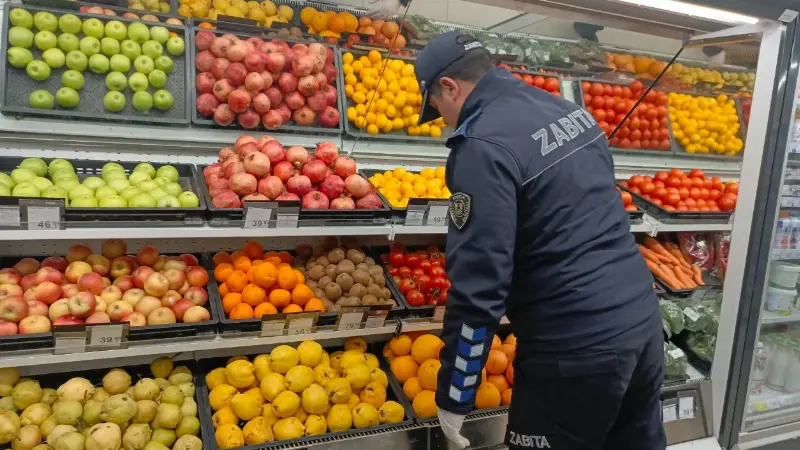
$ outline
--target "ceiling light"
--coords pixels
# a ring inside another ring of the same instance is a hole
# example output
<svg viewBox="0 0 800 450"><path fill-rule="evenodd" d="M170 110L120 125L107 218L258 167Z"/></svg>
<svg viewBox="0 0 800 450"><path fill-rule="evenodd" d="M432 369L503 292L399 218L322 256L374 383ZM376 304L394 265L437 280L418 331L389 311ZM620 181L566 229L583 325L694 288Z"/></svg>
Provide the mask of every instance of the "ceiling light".
<svg viewBox="0 0 800 450"><path fill-rule="evenodd" d="M619 1L672 12L730 24L756 24L759 20L758 18L709 7L695 5L688 3L672 0L617 0Z"/></svg>

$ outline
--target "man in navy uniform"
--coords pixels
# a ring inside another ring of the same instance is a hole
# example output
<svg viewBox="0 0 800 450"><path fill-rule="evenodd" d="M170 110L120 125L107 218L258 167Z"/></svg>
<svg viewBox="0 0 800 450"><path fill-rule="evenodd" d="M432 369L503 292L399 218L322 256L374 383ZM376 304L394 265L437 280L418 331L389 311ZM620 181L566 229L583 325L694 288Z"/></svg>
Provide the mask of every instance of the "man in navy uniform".
<svg viewBox="0 0 800 450"><path fill-rule="evenodd" d="M450 148L445 177L451 193L446 269L452 284L443 323L441 360L436 397L443 432L461 449L470 444L460 433L465 415L472 411L483 368L501 317L507 314L517 341L512 402L505 442L510 448L546 448L572 450L658 450L666 447L660 411L660 389L663 379L663 334L652 277L636 247L615 181L611 154L605 136L591 115L574 104L519 81L503 68L495 68L487 51L472 37L451 31L434 38L419 54L414 68L424 96L420 124L441 116L456 129L445 144Z"/></svg>

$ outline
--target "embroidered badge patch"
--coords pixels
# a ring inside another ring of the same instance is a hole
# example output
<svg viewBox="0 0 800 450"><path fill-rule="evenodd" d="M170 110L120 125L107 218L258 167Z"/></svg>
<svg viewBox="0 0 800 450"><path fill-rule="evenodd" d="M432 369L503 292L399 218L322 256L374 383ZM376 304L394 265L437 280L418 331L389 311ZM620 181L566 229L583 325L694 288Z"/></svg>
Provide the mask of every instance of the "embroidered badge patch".
<svg viewBox="0 0 800 450"><path fill-rule="evenodd" d="M471 208L471 196L462 192L452 193L449 202L449 210L451 219L456 227L460 230L466 225L470 216Z"/></svg>

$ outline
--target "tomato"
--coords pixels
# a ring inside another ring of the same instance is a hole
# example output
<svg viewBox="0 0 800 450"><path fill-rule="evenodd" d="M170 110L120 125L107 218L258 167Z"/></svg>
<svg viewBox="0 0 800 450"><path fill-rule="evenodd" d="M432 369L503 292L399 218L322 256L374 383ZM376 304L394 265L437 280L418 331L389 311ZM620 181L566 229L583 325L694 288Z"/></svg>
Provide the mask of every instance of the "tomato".
<svg viewBox="0 0 800 450"><path fill-rule="evenodd" d="M612 94L617 97L621 97L623 93L623 89L621 86L617 85L613 86L612 87Z"/></svg>
<svg viewBox="0 0 800 450"><path fill-rule="evenodd" d="M641 122L639 118L632 118L631 120L630 118L629 128L630 126L631 130L636 130L640 128L641 124Z"/></svg>
<svg viewBox="0 0 800 450"><path fill-rule="evenodd" d="M656 187L652 193L652 197L662 199L667 195L667 192L665 188L660 188Z"/></svg>
<svg viewBox="0 0 800 450"><path fill-rule="evenodd" d="M640 118L640 124L639 129L643 131L649 129L651 125L649 120L645 118Z"/></svg>
<svg viewBox="0 0 800 450"><path fill-rule="evenodd" d="M624 207L625 210L628 211L637 211L637 207L631 204Z"/></svg>
<svg viewBox="0 0 800 450"><path fill-rule="evenodd" d="M412 273L410 268L403 266L404 267L400 267L398 271L398 275L402 278L410 278Z"/></svg>
<svg viewBox="0 0 800 450"><path fill-rule="evenodd" d="M682 187L681 186L678 190L679 195L681 199L685 199L689 197L689 189Z"/></svg>
<svg viewBox="0 0 800 450"><path fill-rule="evenodd" d="M512 76L520 80L522 80L522 76L521 75L517 73L513 73Z"/></svg>
<svg viewBox="0 0 800 450"><path fill-rule="evenodd" d="M606 114L605 110L601 109L596 109L592 114L596 121L601 122L605 122L606 118Z"/></svg>
<svg viewBox="0 0 800 450"><path fill-rule="evenodd" d="M433 267L430 272L430 276L433 277L447 277L446 273L444 269L440 267Z"/></svg>
<svg viewBox="0 0 800 450"><path fill-rule="evenodd" d="M420 255L421 260L419 264L419 268L423 270L425 273L429 273L432 267L431 263L427 258L427 252L424 257L420 254L419 257Z"/></svg>
<svg viewBox="0 0 800 450"><path fill-rule="evenodd" d="M442 290L446 289L447 286L445 278L441 277L435 277L431 278L428 284L429 288L433 291L437 291L441 292Z"/></svg>
<svg viewBox="0 0 800 450"><path fill-rule="evenodd" d="M407 295L409 291L417 289L417 283L413 280L409 278L404 278L398 283L398 287L402 294Z"/></svg>
<svg viewBox="0 0 800 450"><path fill-rule="evenodd" d="M640 140L642 137L642 132L638 129L636 129L632 131L630 137L633 140Z"/></svg>
<svg viewBox="0 0 800 450"><path fill-rule="evenodd" d="M672 212L676 210L672 205L665 204L663 207L663 209L667 211Z"/></svg>
<svg viewBox="0 0 800 450"><path fill-rule="evenodd" d="M616 104L616 101L614 97L609 97L605 98L605 107L607 108L614 109Z"/></svg>
<svg viewBox="0 0 800 450"><path fill-rule="evenodd" d="M617 136L621 137L619 138L624 138L629 137L631 133L630 128L627 127L629 126L621 126L617 132Z"/></svg>
<svg viewBox="0 0 800 450"><path fill-rule="evenodd" d="M653 203L659 206L662 206L663 204L663 202L659 199L653 199L652 202Z"/></svg>
<svg viewBox="0 0 800 450"><path fill-rule="evenodd" d="M676 205L681 201L680 196L676 193L671 193L673 194L668 194L664 199L664 203L668 205Z"/></svg>
<svg viewBox="0 0 800 450"><path fill-rule="evenodd" d="M646 94L645 99L645 101L651 103L655 102L655 101L657 98L657 93L652 90L651 90Z"/></svg>
<svg viewBox="0 0 800 450"><path fill-rule="evenodd" d="M418 266L420 262L420 258L418 255L414 254L409 254L405 255L405 265L411 268L414 268Z"/></svg>
<svg viewBox="0 0 800 450"><path fill-rule="evenodd" d="M411 270L411 278L417 280L419 277L423 276L427 276L423 270L419 268L415 268Z"/></svg>
<svg viewBox="0 0 800 450"><path fill-rule="evenodd" d="M722 211L721 210L717 204L714 204L710 206L710 210L716 212Z"/></svg>
<svg viewBox="0 0 800 450"><path fill-rule="evenodd" d="M722 211L732 211L735 207L737 199L737 195L727 193L722 196L718 202L719 206Z"/></svg>
<svg viewBox="0 0 800 450"><path fill-rule="evenodd" d="M542 76L538 76L533 77L533 86L534 86L538 88L542 88L545 84L545 78Z"/></svg>
<svg viewBox="0 0 800 450"><path fill-rule="evenodd" d="M634 80L630 85L630 89L634 92L639 94L644 88L642 82L638 80Z"/></svg>
<svg viewBox="0 0 800 450"><path fill-rule="evenodd" d="M673 187L677 188L681 186L681 181L678 177L670 176L669 176L666 183L667 186Z"/></svg>
<svg viewBox="0 0 800 450"><path fill-rule="evenodd" d="M623 203L623 205L627 206L631 204L632 202L632 195L628 192L621 192L621 196Z"/></svg>
<svg viewBox="0 0 800 450"><path fill-rule="evenodd" d="M684 174L685 173L681 170L676 168L674 168L670 170L670 175L673 176L682 177Z"/></svg>
<svg viewBox="0 0 800 450"><path fill-rule="evenodd" d="M690 178L686 177L685 178L681 178L681 182L683 187L690 188L692 187L692 183Z"/></svg>
<svg viewBox="0 0 800 450"><path fill-rule="evenodd" d="M648 120L654 120L658 118L658 112L655 108L651 108L646 111L645 115Z"/></svg>
<svg viewBox="0 0 800 450"><path fill-rule="evenodd" d="M616 119L616 114L614 110L612 109L606 109L606 120L608 121L612 121Z"/></svg>
<svg viewBox="0 0 800 450"><path fill-rule="evenodd" d="M696 187L691 187L689 190L690 194L689 195L690 198L696 199L700 198L700 188Z"/></svg>
<svg viewBox="0 0 800 450"><path fill-rule="evenodd" d="M732 194L738 194L739 190L739 183L737 182L728 182L725 186L725 191L724 189L725 194L731 193Z"/></svg>
<svg viewBox="0 0 800 450"><path fill-rule="evenodd" d="M706 205L698 207L698 211L708 212L712 210Z"/></svg>
<svg viewBox="0 0 800 450"><path fill-rule="evenodd" d="M611 129L609 124L605 121L599 121L598 123L598 127L607 135L610 133Z"/></svg>
<svg viewBox="0 0 800 450"><path fill-rule="evenodd" d="M696 200L695 199L690 197L691 198L688 198L684 199L684 202L689 209L691 209L696 208L697 204Z"/></svg>
<svg viewBox="0 0 800 450"><path fill-rule="evenodd" d="M652 194L655 189L655 185L651 182L647 182L643 184L642 183L641 188L642 192L646 194ZM639 147L635 147L633 148L637 148Z"/></svg>
<svg viewBox="0 0 800 450"><path fill-rule="evenodd" d="M722 181L720 177L713 177L711 178L712 182L712 188L715 189L722 191L724 189Z"/></svg>
<svg viewBox="0 0 800 450"><path fill-rule="evenodd" d="M448 289L446 289L435 295L432 295L429 301L430 304L435 305L443 305L447 303L448 299Z"/></svg>
<svg viewBox="0 0 800 450"><path fill-rule="evenodd" d="M544 89L550 92L555 92L559 91L560 85L558 79L554 78L548 78L544 83Z"/></svg>
<svg viewBox="0 0 800 450"><path fill-rule="evenodd" d="M667 116L668 112L665 106L659 106L656 108L657 116L659 119L664 118Z"/></svg>
<svg viewBox="0 0 800 450"><path fill-rule="evenodd" d="M589 94L585 94L584 97L584 105L590 105L592 101L593 97Z"/></svg>
<svg viewBox="0 0 800 450"><path fill-rule="evenodd" d="M643 140L647 140L649 141L652 137L652 132L649 130L644 130L642 133L642 138Z"/></svg>
<svg viewBox="0 0 800 450"><path fill-rule="evenodd" d="M609 145L612 147L618 147L620 140L620 138L615 135L614 137L609 140Z"/></svg>
<svg viewBox="0 0 800 450"><path fill-rule="evenodd" d="M703 187L707 189L711 189L713 187L713 183L710 178L707 178L703 180L704 185Z"/></svg>
<svg viewBox="0 0 800 450"><path fill-rule="evenodd" d="M391 266L398 267L403 266L405 259L402 251L392 251L389 255L388 262Z"/></svg>
<svg viewBox="0 0 800 450"><path fill-rule="evenodd" d="M667 94L661 93L660 92L656 99L656 104L660 106L666 106L668 103L668 98Z"/></svg>
<svg viewBox="0 0 800 450"><path fill-rule="evenodd" d="M559 97L561 97L561 93L558 91L554 91L552 92L548 92L554 96Z"/></svg>
<svg viewBox="0 0 800 450"><path fill-rule="evenodd" d="M406 295L406 299L410 306L421 306L425 305L426 301L425 302L425 297L420 291L416 290L412 290Z"/></svg>
<svg viewBox="0 0 800 450"><path fill-rule="evenodd" d="M387 268L387 272L393 277L397 275L399 270L397 267L393 267L391 266Z"/></svg>
<svg viewBox="0 0 800 450"><path fill-rule="evenodd" d="M417 277L416 276L415 281L418 289L424 294L428 294L430 291L430 284L431 278L427 275L421 275Z"/></svg>
<svg viewBox="0 0 800 450"><path fill-rule="evenodd" d="M630 99L632 96L632 92L630 88L628 87L623 87L621 97L625 99Z"/></svg>
<svg viewBox="0 0 800 450"><path fill-rule="evenodd" d="M609 84L605 84L604 86L603 84L604 90L604 95L608 96L612 96L613 94L613 89L611 85Z"/></svg>
<svg viewBox="0 0 800 450"><path fill-rule="evenodd" d="M603 85L599 83L593 83L590 90L590 94L593 96L599 96L603 95L605 90L604 89Z"/></svg>
<svg viewBox="0 0 800 450"><path fill-rule="evenodd" d="M416 254L420 257L421 263L426 261L429 260L429 254L427 251L421 250L419 251L417 251Z"/></svg>
<svg viewBox="0 0 800 450"><path fill-rule="evenodd" d="M629 185L633 187L637 187L641 185L643 181L643 176L639 175L633 175L629 180Z"/></svg>
<svg viewBox="0 0 800 450"><path fill-rule="evenodd" d="M711 188L709 191L709 199L713 200L717 200L718 199L722 196L722 192L720 190Z"/></svg>
<svg viewBox="0 0 800 450"><path fill-rule="evenodd" d="M632 148L636 148L638 149L642 148L640 140L635 140L631 142L631 146Z"/></svg>
<svg viewBox="0 0 800 450"><path fill-rule="evenodd" d="M623 101L616 101L614 105L614 109L616 113L620 114L624 114L625 113L629 110L626 105L627 104Z"/></svg>
<svg viewBox="0 0 800 450"><path fill-rule="evenodd" d="M641 147L644 148L650 148L651 144L650 140L648 139L643 139L641 142Z"/></svg>
<svg viewBox="0 0 800 450"><path fill-rule="evenodd" d="M657 180L653 182L657 189L660 188L666 188L666 185L661 181Z"/></svg>
<svg viewBox="0 0 800 450"><path fill-rule="evenodd" d="M631 148L632 144L632 143L629 138L625 138L621 140L620 144L620 148ZM638 190L638 187L635 187L633 188Z"/></svg>
<svg viewBox="0 0 800 450"><path fill-rule="evenodd" d="M659 144L659 149L664 150L669 150L671 147L671 143L669 139L662 139Z"/></svg>
<svg viewBox="0 0 800 450"><path fill-rule="evenodd" d="M581 81L581 87L583 92L587 92L589 91L591 87L591 83L587 81L583 81L582 83Z"/></svg>
<svg viewBox="0 0 800 450"><path fill-rule="evenodd" d="M532 86L533 84L533 76L532 76L529 74L525 74L522 76L522 80L527 84Z"/></svg>
<svg viewBox="0 0 800 450"><path fill-rule="evenodd" d="M697 208L701 208L702 207L707 206L707 202L703 199L701 198L699 198L695 200L696 202Z"/></svg>
<svg viewBox="0 0 800 450"><path fill-rule="evenodd" d="M677 211L689 211L688 207L685 205L683 205L679 204L676 208Z"/></svg>
<svg viewBox="0 0 800 450"><path fill-rule="evenodd" d="M601 96L594 96L592 99L592 105L595 109L602 108L604 107L605 103L605 98Z"/></svg>
<svg viewBox="0 0 800 450"><path fill-rule="evenodd" d="M690 178L691 182L693 187L702 188L704 185L703 180L698 178Z"/></svg>

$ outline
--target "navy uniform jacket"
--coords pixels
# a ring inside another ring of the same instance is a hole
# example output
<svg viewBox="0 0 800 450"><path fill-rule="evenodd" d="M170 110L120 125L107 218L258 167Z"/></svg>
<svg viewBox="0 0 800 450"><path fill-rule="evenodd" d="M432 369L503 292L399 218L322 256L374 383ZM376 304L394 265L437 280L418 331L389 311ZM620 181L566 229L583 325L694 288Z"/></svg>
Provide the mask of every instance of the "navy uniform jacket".
<svg viewBox="0 0 800 450"><path fill-rule="evenodd" d="M446 345L442 352L436 399L439 407L461 415L471 411L485 361L502 315L508 315L519 346L533 352L570 352L609 341L658 314L652 278L630 232L628 216L615 185L612 160L605 136L589 113L572 103L521 82L504 69L493 69L479 83L464 103L456 130L446 143L451 150L446 167L446 183L452 193L446 252L446 270L451 281L442 337Z"/></svg>

